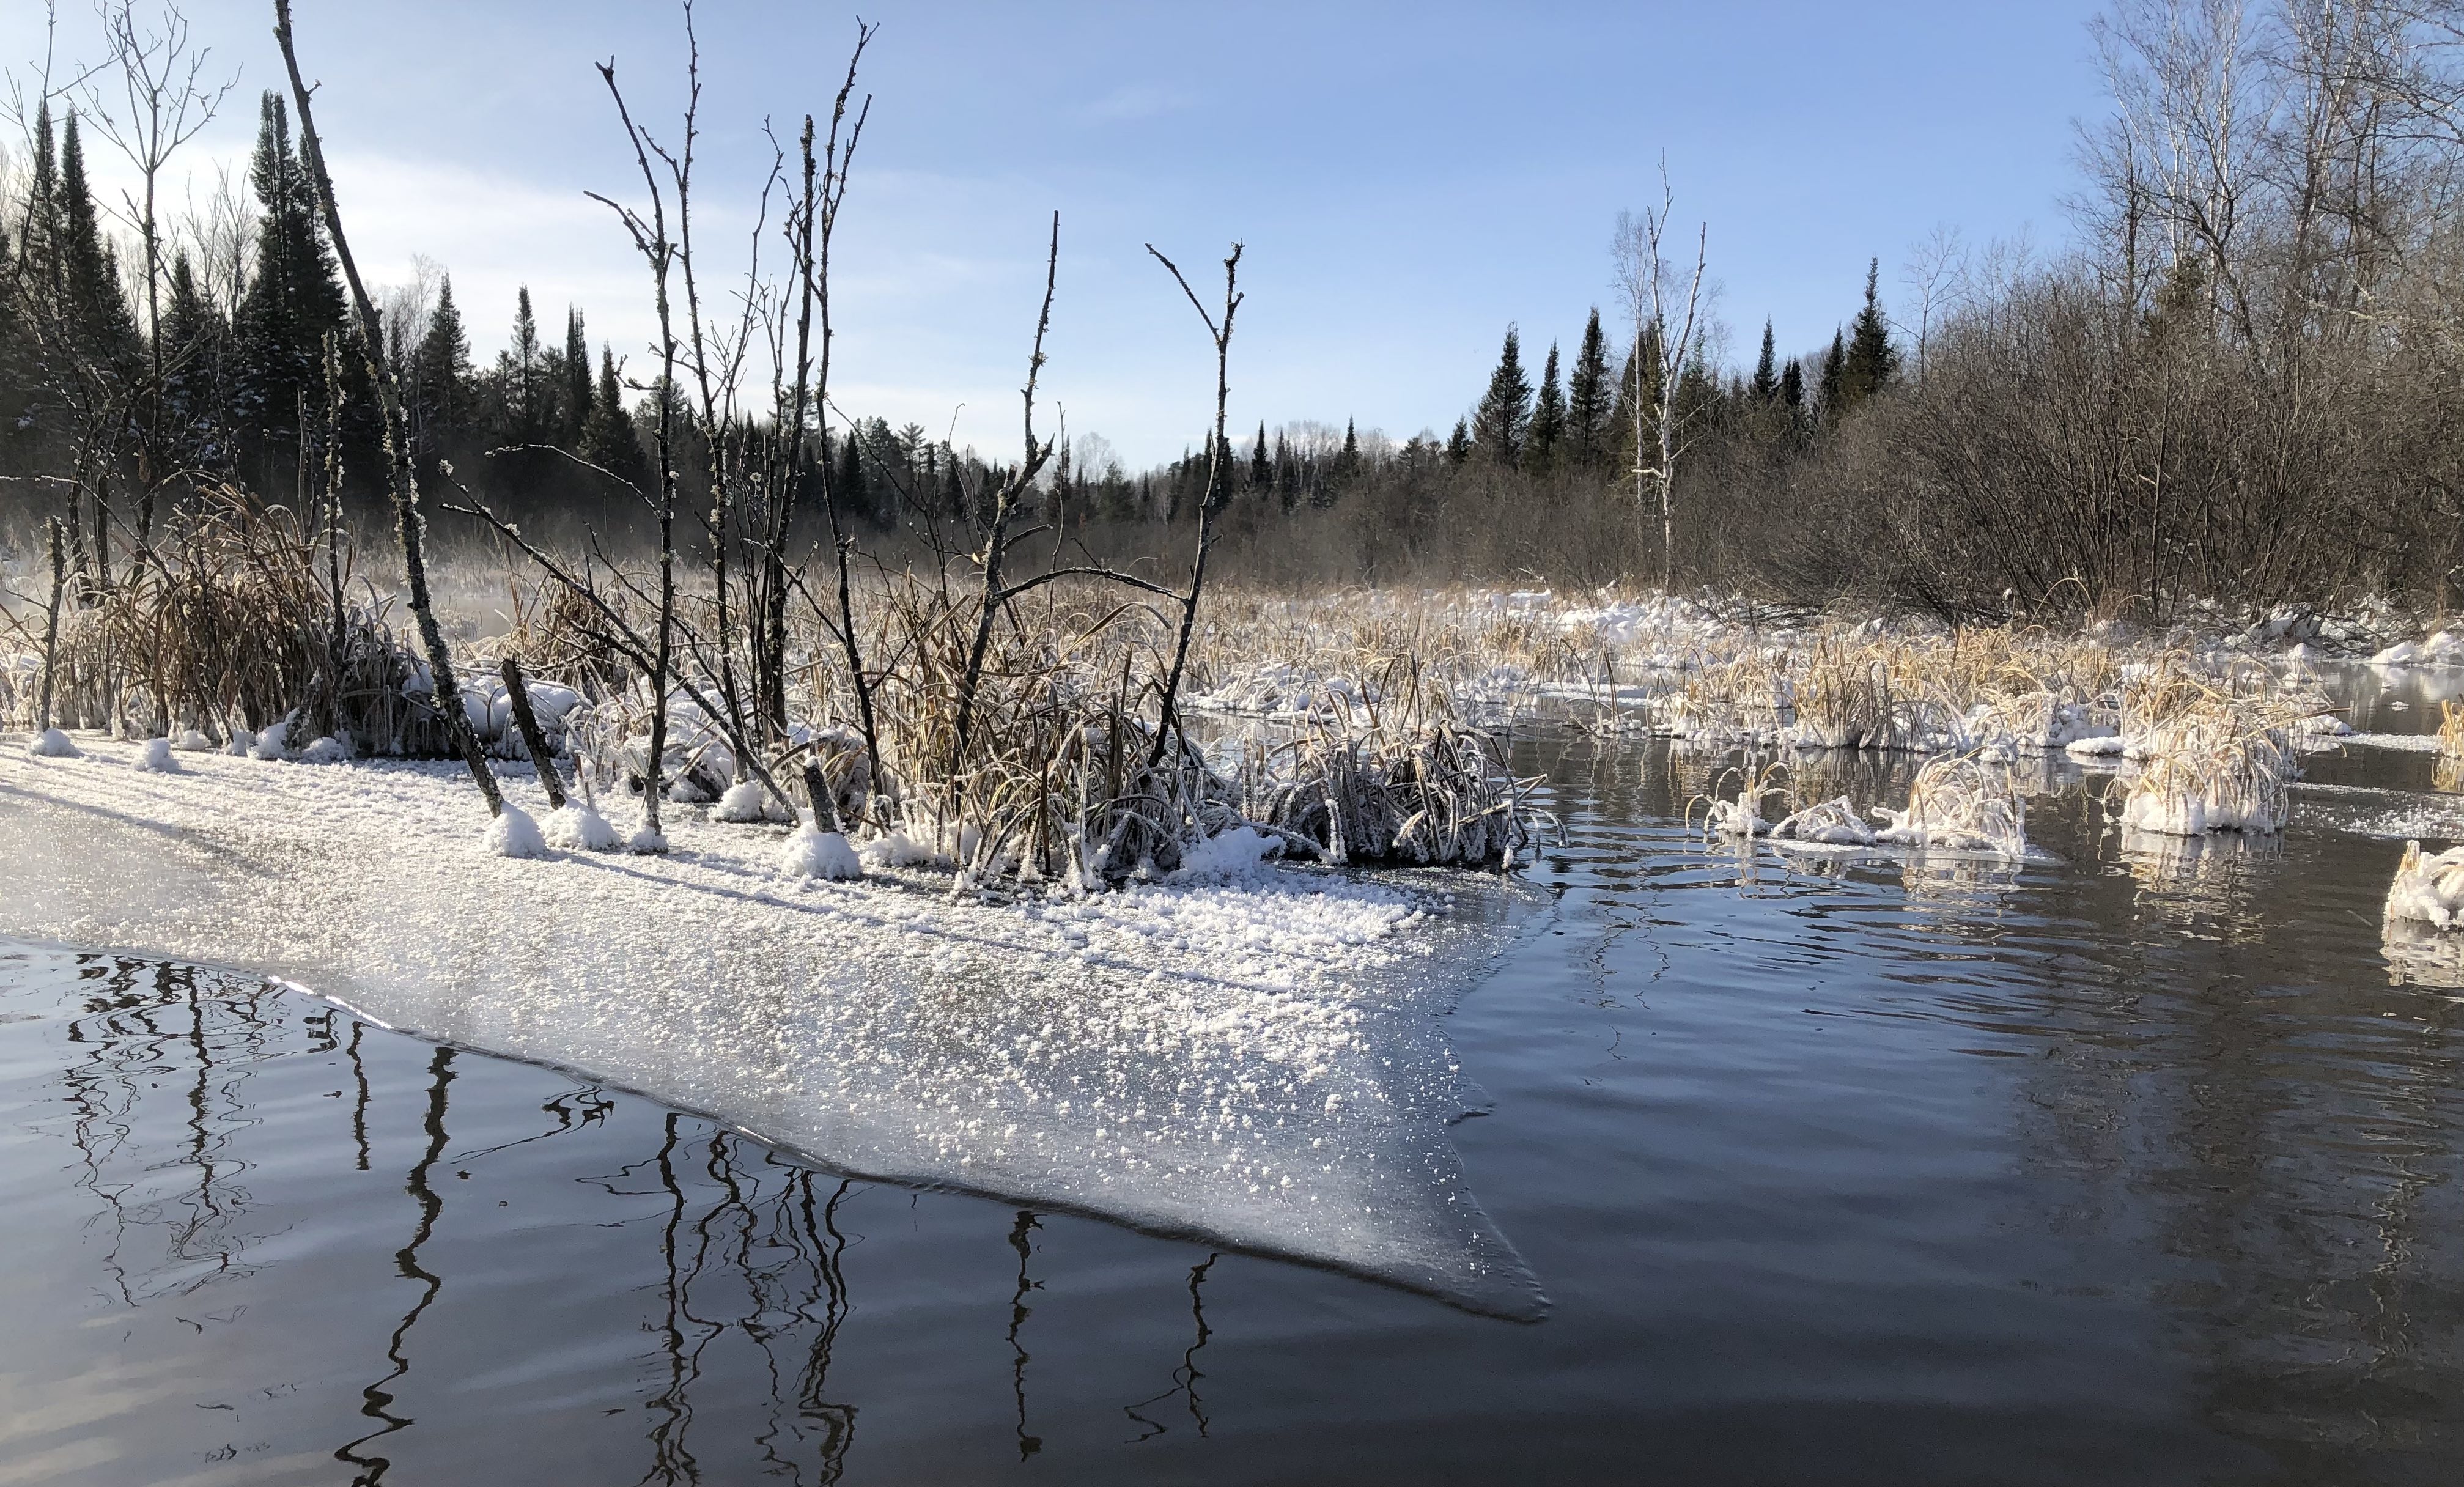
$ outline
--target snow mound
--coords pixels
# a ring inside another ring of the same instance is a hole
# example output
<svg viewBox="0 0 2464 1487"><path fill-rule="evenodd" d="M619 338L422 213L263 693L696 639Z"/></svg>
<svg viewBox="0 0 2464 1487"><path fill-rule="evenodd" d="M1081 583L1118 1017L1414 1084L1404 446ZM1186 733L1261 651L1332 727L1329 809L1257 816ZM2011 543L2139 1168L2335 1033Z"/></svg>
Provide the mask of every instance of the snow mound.
<svg viewBox="0 0 2464 1487"><path fill-rule="evenodd" d="M151 773L177 773L181 769L174 757L170 742L167 738L154 738L143 742L134 762L136 769Z"/></svg>
<svg viewBox="0 0 2464 1487"><path fill-rule="evenodd" d="M117 947L275 973L421 1035L577 1071L713 1119L848 1175L972 1191L1037 1210L1076 1212L1225 1248L1296 1259L1426 1293L1486 1314L1531 1319L1545 1310L1534 1279L1470 1192L1448 1127L1468 1106L1442 1017L1507 943L1538 896L1489 875L1351 875L1271 866L1239 881L1141 886L1089 897L953 898L946 874L884 875L808 895L775 891L777 838L677 816L673 855L614 859L582 852L521 864L473 851L479 804L459 765L382 760L278 772L209 755L179 776L48 768L21 754L0 756L0 935ZM513 804L542 812L535 784L505 780ZM98 742L94 751L125 759L134 746Z"/></svg>
<svg viewBox="0 0 2464 1487"><path fill-rule="evenodd" d="M51 758L75 758L83 756L81 752L60 729L51 729L43 732L34 741L29 751L33 756Z"/></svg>
<svg viewBox="0 0 2464 1487"><path fill-rule="evenodd" d="M841 832L821 830L809 822L801 822L787 839L778 858L778 869L783 876L832 881L851 881L863 877L863 864Z"/></svg>
<svg viewBox="0 0 2464 1487"><path fill-rule="evenodd" d="M671 849L668 836L645 823L625 839L624 847L626 851L639 855L664 855Z"/></svg>
<svg viewBox="0 0 2464 1487"><path fill-rule="evenodd" d="M562 850L607 852L616 850L623 842L619 833L599 812L585 805L569 803L550 814L543 825L543 835L548 844Z"/></svg>
<svg viewBox="0 0 2464 1487"><path fill-rule="evenodd" d="M325 765L345 762L353 755L350 746L341 739L328 734L316 740L299 753L298 762L311 765Z"/></svg>
<svg viewBox="0 0 2464 1487"><path fill-rule="evenodd" d="M918 842L902 830L895 830L867 841L857 849L867 864L877 869L886 869L933 865L941 863L940 855L928 846Z"/></svg>
<svg viewBox="0 0 2464 1487"><path fill-rule="evenodd" d="M213 746L211 741L203 732L189 728L182 733L172 746L181 752L197 753L212 752Z"/></svg>
<svg viewBox="0 0 2464 1487"><path fill-rule="evenodd" d="M254 737L250 753L258 760L276 761L287 758L289 722L283 721L272 725Z"/></svg>
<svg viewBox="0 0 2464 1487"><path fill-rule="evenodd" d="M240 757L249 756L255 748L256 735L244 729L234 728L230 739L223 752L229 755Z"/></svg>
<svg viewBox="0 0 2464 1487"><path fill-rule="evenodd" d="M1256 876L1269 858L1280 856L1286 843L1280 839L1243 825L1224 830L1188 848L1174 881L1182 882L1239 879Z"/></svg>
<svg viewBox="0 0 2464 1487"><path fill-rule="evenodd" d="M535 859L546 857L548 849L538 824L530 815L508 801L486 829L482 839L483 844L491 854L500 857L518 859Z"/></svg>
<svg viewBox="0 0 2464 1487"><path fill-rule="evenodd" d="M773 811L765 790L757 781L745 780L729 785L710 813L714 820L740 823L760 821L773 818Z"/></svg>
<svg viewBox="0 0 2464 1487"><path fill-rule="evenodd" d="M2127 747L2125 740L2118 733L2078 738L2064 745L2064 753L2076 757L2118 756L2124 754Z"/></svg>

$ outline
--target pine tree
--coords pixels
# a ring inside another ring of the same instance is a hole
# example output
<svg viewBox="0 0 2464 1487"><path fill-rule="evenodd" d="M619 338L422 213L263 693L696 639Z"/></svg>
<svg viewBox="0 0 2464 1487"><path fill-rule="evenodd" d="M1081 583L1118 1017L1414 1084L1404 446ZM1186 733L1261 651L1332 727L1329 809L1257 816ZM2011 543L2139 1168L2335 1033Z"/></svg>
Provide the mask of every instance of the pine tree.
<svg viewBox="0 0 2464 1487"><path fill-rule="evenodd" d="M252 184L262 211L257 228L255 268L238 307L233 325L232 420L240 438L242 465L270 490L287 486L293 478L303 426L316 427L324 405L323 345L327 334L346 335L344 292L319 219L312 186L291 142L283 98L269 91L261 101L259 136L252 164ZM368 477L381 473L373 405L358 358L345 358L345 465Z"/></svg>
<svg viewBox="0 0 2464 1487"><path fill-rule="evenodd" d="M1501 360L1472 418L1471 438L1484 454L1496 463L1510 467L1518 464L1523 454L1530 418L1531 386L1520 361L1518 329L1510 324L1506 332Z"/></svg>
<svg viewBox="0 0 2464 1487"><path fill-rule="evenodd" d="M1842 412L1887 388L1898 371L1898 353L1890 339L1887 321L1878 297L1879 259L1870 260L1863 305L1853 323L1841 372Z"/></svg>
<svg viewBox="0 0 2464 1487"><path fill-rule="evenodd" d="M1817 416L1826 423L1835 422L1843 412L1845 347L1844 334L1835 331L1835 338L1822 361L1817 387Z"/></svg>
<svg viewBox="0 0 2464 1487"><path fill-rule="evenodd" d="M499 353L494 375L499 410L494 426L495 436L505 444L523 445L542 442L548 432L549 386L532 298L525 284L517 290L517 313L506 349Z"/></svg>
<svg viewBox="0 0 2464 1487"><path fill-rule="evenodd" d="M1355 421L1348 419L1344 445L1334 463L1332 477L1328 494L1329 498L1357 478L1361 463Z"/></svg>
<svg viewBox="0 0 2464 1487"><path fill-rule="evenodd" d="M1599 315L1595 306L1590 313L1568 384L1567 405L1567 440L1576 462L1586 466L1597 465L1607 448L1608 426L1614 410L1615 387Z"/></svg>
<svg viewBox="0 0 2464 1487"><path fill-rule="evenodd" d="M1567 404L1560 386L1558 346L1552 341L1545 359L1543 378L1529 428L1526 465L1536 472L1545 472L1556 463L1566 432Z"/></svg>
<svg viewBox="0 0 2464 1487"><path fill-rule="evenodd" d="M63 317L70 340L86 375L114 383L122 383L135 374L139 343L138 331L121 285L116 255L104 238L85 172L77 112L72 108L66 115L60 142L55 215Z"/></svg>
<svg viewBox="0 0 2464 1487"><path fill-rule="evenodd" d="M566 448L580 448L583 428L594 409L593 384L583 317L579 308L569 306L565 340L561 361L565 383L560 400L560 442Z"/></svg>
<svg viewBox="0 0 2464 1487"><path fill-rule="evenodd" d="M851 426L837 440L838 459L832 481L832 498L848 516L870 520L872 514L871 483L868 476L861 448L862 441L860 429ZM973 514L965 511L962 492L957 516L970 520Z"/></svg>
<svg viewBox="0 0 2464 1487"><path fill-rule="evenodd" d="M222 469L231 457L221 404L222 380L230 330L197 283L188 254L184 250L174 256L159 335L164 367L163 406L169 452L183 464L201 469Z"/></svg>
<svg viewBox="0 0 2464 1487"><path fill-rule="evenodd" d="M1786 364L1781 374L1779 387L1779 401L1793 419L1802 417L1805 404L1805 385L1802 364L1799 359L1792 358Z"/></svg>
<svg viewBox="0 0 2464 1487"><path fill-rule="evenodd" d="M1772 322L1767 317L1756 366L1748 391L1754 404L1767 406L1774 403L1780 395L1780 383L1776 368L1775 340Z"/></svg>
<svg viewBox="0 0 2464 1487"><path fill-rule="evenodd" d="M1467 420L1460 418L1447 441L1445 448L1446 456L1450 463L1459 467L1466 463L1471 453L1472 444Z"/></svg>
<svg viewBox="0 0 2464 1487"><path fill-rule="evenodd" d="M1262 420L1257 432L1256 441L1248 469L1247 481L1250 491L1263 493L1271 486L1272 470L1268 456L1265 424Z"/></svg>
<svg viewBox="0 0 2464 1487"><path fill-rule="evenodd" d="M583 459L631 484L638 491L647 491L650 477L633 420L624 402L624 390L610 349L604 346L596 387L589 398L588 410L580 435L579 451Z"/></svg>
<svg viewBox="0 0 2464 1487"><path fill-rule="evenodd" d="M467 431L473 423L473 372L468 336L453 297L450 274L443 279L429 321L412 356L412 413L423 452L433 455L450 440Z"/></svg>

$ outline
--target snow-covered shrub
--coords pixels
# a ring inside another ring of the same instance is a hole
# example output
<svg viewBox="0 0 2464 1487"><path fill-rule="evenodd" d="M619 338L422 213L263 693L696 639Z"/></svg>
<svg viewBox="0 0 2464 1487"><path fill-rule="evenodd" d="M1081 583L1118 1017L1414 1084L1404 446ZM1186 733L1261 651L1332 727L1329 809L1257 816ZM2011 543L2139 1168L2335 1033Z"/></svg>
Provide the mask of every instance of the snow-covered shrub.
<svg viewBox="0 0 2464 1487"><path fill-rule="evenodd" d="M254 758L265 761L282 760L288 757L287 744L290 723L287 719L275 723L256 734L250 752Z"/></svg>
<svg viewBox="0 0 2464 1487"><path fill-rule="evenodd" d="M63 731L55 728L43 731L32 744L30 752L33 756L55 758L76 758L83 755Z"/></svg>
<svg viewBox="0 0 2464 1487"><path fill-rule="evenodd" d="M210 738L201 731L191 728L183 731L171 746L182 752L200 753L211 751L214 747Z"/></svg>
<svg viewBox="0 0 2464 1487"><path fill-rule="evenodd" d="M340 737L328 734L314 741L298 754L298 762L313 765L323 765L344 762L353 757L348 744Z"/></svg>
<svg viewBox="0 0 2464 1487"><path fill-rule="evenodd" d="M174 757L170 742L167 738L149 738L141 747L133 767L142 771L155 773L181 773L181 768Z"/></svg>

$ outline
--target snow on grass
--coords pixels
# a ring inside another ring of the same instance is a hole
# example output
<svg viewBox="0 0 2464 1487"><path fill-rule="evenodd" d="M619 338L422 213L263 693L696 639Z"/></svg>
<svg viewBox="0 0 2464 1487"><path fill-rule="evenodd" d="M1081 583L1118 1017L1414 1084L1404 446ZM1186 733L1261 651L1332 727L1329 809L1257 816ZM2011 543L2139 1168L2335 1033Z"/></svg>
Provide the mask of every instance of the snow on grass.
<svg viewBox="0 0 2464 1487"><path fill-rule="evenodd" d="M275 973L424 1035L590 1073L863 1175L950 1186L1341 1268L1507 1316L1538 1315L1535 1282L1467 1189L1445 1124L1464 1107L1439 1013L1500 947L1525 895L1487 877L1404 875L1375 881L1273 867L1242 879L994 904L953 899L948 874L879 866L867 880L782 886L772 867L785 832L671 809L666 857L561 853L527 863L494 857L479 841L486 813L458 765L370 761L314 771L202 754L180 776L139 773L133 746L96 742L93 766L65 771L15 754L0 760L0 935L136 950ZM533 781L509 774L507 795L524 812L544 810Z"/></svg>
<svg viewBox="0 0 2464 1487"><path fill-rule="evenodd" d="M2425 855L2418 841L2409 841L2385 905L2386 919L2419 921L2446 930L2464 923L2464 847L2453 847L2434 855Z"/></svg>

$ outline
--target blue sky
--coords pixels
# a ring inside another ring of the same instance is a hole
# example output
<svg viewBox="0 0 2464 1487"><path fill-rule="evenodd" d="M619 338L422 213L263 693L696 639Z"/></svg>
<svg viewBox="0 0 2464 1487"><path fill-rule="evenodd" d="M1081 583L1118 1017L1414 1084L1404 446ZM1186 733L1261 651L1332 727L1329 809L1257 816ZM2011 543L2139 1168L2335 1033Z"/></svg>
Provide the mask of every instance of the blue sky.
<svg viewBox="0 0 2464 1487"><path fill-rule="evenodd" d="M2103 109L2082 3L1619 5L1326 4L1029 5L891 2L863 8L881 27L863 77L876 102L843 220L838 403L1004 453L1017 442L1017 402L1050 211L1062 212L1063 251L1046 384L1075 434L1100 430L1133 466L1174 456L1203 428L1212 391L1207 351L1193 316L1140 244L1209 272L1234 236L1247 243L1232 409L1235 425L1353 418L1398 436L1450 425L1479 394L1507 321L1519 322L1534 370L1551 339L1572 343L1591 304L1614 312L1607 244L1617 212L1653 201L1664 150L1683 224L1705 221L1731 359L1749 360L1767 314L1786 353L1818 346L1856 307L1868 256L1881 255L1886 302L1916 242L1947 224L1975 243L2025 233L2042 250L2061 247L2076 120ZM528 283L548 320L573 301L624 356L649 336L647 282L612 219L580 193L639 185L592 62L613 56L639 118L671 120L681 99L681 26L673 5L296 0L296 20L355 244L372 277L401 280L420 253L449 269L482 356L500 345L517 284ZM854 30L852 10L704 0L703 239L716 268L739 272L765 150L759 125L825 109ZM270 5L193 0L196 33L241 86L191 163L246 158L258 91L279 80ZM39 7L18 0L0 10L0 55L22 76L42 46ZM94 54L89 6L67 0L59 51Z"/></svg>

